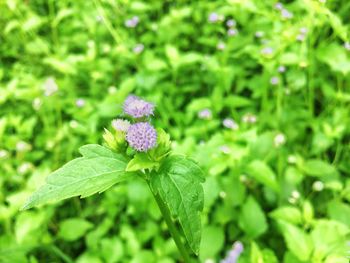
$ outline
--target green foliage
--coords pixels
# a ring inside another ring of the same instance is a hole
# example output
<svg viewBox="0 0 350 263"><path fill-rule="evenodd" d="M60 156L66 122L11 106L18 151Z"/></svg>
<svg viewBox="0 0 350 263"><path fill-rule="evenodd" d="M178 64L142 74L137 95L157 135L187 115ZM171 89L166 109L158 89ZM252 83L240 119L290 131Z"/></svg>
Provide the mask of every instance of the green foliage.
<svg viewBox="0 0 350 263"><path fill-rule="evenodd" d="M116 183L124 180L130 176L131 174L125 172L126 164L125 158L118 154L114 153L110 150L101 146L92 144L81 147L80 151L83 156L68 163L47 177L46 183L29 198L22 209L28 209L32 207L50 202L58 201L75 196L79 196L83 198L91 195L95 193L101 193Z"/></svg>
<svg viewBox="0 0 350 263"><path fill-rule="evenodd" d="M203 190L201 184L204 180L203 173L197 164L192 161L181 156L171 156L163 162L158 172L153 174L151 178L151 185L155 194L159 194L160 196L165 202L174 218L178 219L190 248L197 254L199 251L201 236L201 223L200 212L203 208Z"/></svg>
<svg viewBox="0 0 350 263"><path fill-rule="evenodd" d="M348 263L350 180L350 107L350 54L346 42L350 42L349 27L350 4L345 0L280 0L284 8L294 15L288 19L274 5L279 1L239 0L217 1L135 1L7 0L0 3L0 262L75 262L80 263L103 262L152 262L175 263L181 259L151 192L141 178L148 172L162 169L159 163L167 159L170 153L192 157L202 169L206 180L203 186L204 202L201 214L202 240L199 246L199 262L219 262L238 239L245 245L238 262L289 263ZM147 154L119 156L117 152L124 152L126 145L124 138L111 126L111 120L122 113L122 101L132 92L154 103L157 107L151 124L166 131L158 130L158 146ZM75 241L65 240L61 234L63 223L73 218L90 223ZM95 185L88 168L80 169L75 166L96 167L96 159L110 160L118 158L103 168L108 172L97 177L104 180ZM40 186L42 190L28 206L40 205L33 210L19 211L29 196ZM86 195L103 191L108 187L108 191L85 198L72 197L52 206L42 204L71 196ZM229 36L226 22L235 19L237 35ZM104 144L110 148L80 148L84 157L79 157L78 147L88 144ZM140 21L135 28L125 27L125 21L137 15ZM222 123L225 118L232 118L238 126L229 130ZM201 119L198 115L203 108L211 110L211 118ZM64 176L57 174L46 176L65 164ZM207 21L211 13L218 13L218 22ZM133 50L139 43L144 46L139 54ZM73 184L63 188L63 179L69 179ZM278 134L284 134L285 143L278 143ZM109 172L120 168L133 172ZM278 78L278 85L271 84L273 76ZM226 44L223 50L217 48L220 42ZM297 37L306 30L303 41ZM118 183L129 174L131 179ZM280 66L285 66L285 72L278 72ZM50 196L49 186L56 190ZM75 173L67 173L70 166ZM196 201L192 211L198 210Z"/></svg>

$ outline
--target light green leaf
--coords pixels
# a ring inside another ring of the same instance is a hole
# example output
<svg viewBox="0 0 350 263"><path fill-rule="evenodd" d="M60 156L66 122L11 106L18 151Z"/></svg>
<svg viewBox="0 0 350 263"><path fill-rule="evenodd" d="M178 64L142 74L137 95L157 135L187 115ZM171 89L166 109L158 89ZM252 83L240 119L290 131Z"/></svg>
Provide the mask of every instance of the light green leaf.
<svg viewBox="0 0 350 263"><path fill-rule="evenodd" d="M121 155L113 153L112 151L102 146L93 144L81 147L80 151L84 156L70 161L61 168L57 170L47 177L46 184L41 187L31 196L29 198L22 209L28 209L32 207L50 202L54 202L75 196L80 196L83 198L96 193L101 193L116 183L125 179L132 174L125 172L126 164L126 160Z"/></svg>
<svg viewBox="0 0 350 263"><path fill-rule="evenodd" d="M200 257L202 261L206 261L204 260L210 258L215 258L222 248L224 244L225 234L224 236L224 231L222 227L214 226L207 226L203 228L203 237L201 241L200 248Z"/></svg>
<svg viewBox="0 0 350 263"><path fill-rule="evenodd" d="M293 224L298 224L302 222L302 216L301 212L298 208L291 206L283 206L276 209L270 213L270 217L277 219L283 220L289 222Z"/></svg>
<svg viewBox="0 0 350 263"><path fill-rule="evenodd" d="M200 212L203 208L203 189L201 183L204 182L203 172L196 163L191 160L181 156L170 156L169 158L165 159L158 172L153 174L151 181L152 189L155 194L159 194L168 207L173 217L178 220L183 230L186 239L191 249L197 254L198 254L201 237L201 225Z"/></svg>
<svg viewBox="0 0 350 263"><path fill-rule="evenodd" d="M242 230L247 233L248 237L255 238L266 232L266 231L268 227L266 220L265 214L264 213L258 202L251 196L247 197L247 201L243 204L240 216L239 217L239 225Z"/></svg>
<svg viewBox="0 0 350 263"><path fill-rule="evenodd" d="M253 263L264 263L264 260L262 252L259 247L255 242L252 242L251 245L250 262Z"/></svg>
<svg viewBox="0 0 350 263"><path fill-rule="evenodd" d="M93 227L93 224L86 220L81 218L71 218L63 221L60 224L59 236L63 239L69 241L73 241L78 239L82 237L87 231Z"/></svg>
<svg viewBox="0 0 350 263"><path fill-rule="evenodd" d="M302 169L305 173L311 176L315 176L318 177L328 175L336 174L337 172L336 168L330 164L324 161L316 159L310 159L312 160L308 160L303 164Z"/></svg>
<svg viewBox="0 0 350 263"><path fill-rule="evenodd" d="M312 252L313 248L313 243L311 237L301 229L291 224L278 220L280 227L288 248L299 260L304 261L308 261Z"/></svg>
<svg viewBox="0 0 350 263"><path fill-rule="evenodd" d="M259 182L263 184L268 187L269 187L277 192L279 191L279 187L277 182L275 173L273 171L267 164L262 161L258 160L254 160L248 165L247 169L247 173L253 177Z"/></svg>
<svg viewBox="0 0 350 263"><path fill-rule="evenodd" d="M134 157L128 164L126 168L126 171L131 172L131 171L135 171L143 169L150 169L155 167L159 164L156 162L151 160L146 153L137 153Z"/></svg>

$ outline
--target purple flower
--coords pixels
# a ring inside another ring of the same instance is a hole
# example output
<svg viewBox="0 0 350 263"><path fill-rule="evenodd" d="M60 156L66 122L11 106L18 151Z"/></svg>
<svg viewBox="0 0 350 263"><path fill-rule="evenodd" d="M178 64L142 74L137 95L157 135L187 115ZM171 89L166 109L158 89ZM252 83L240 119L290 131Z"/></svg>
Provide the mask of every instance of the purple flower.
<svg viewBox="0 0 350 263"><path fill-rule="evenodd" d="M126 120L120 119L116 119L112 121L112 126L115 130L125 132L127 132L129 127L130 127L130 122Z"/></svg>
<svg viewBox="0 0 350 263"><path fill-rule="evenodd" d="M144 45L140 43L138 44L133 48L133 52L136 54L140 54L144 49Z"/></svg>
<svg viewBox="0 0 350 263"><path fill-rule="evenodd" d="M80 98L78 99L77 99L75 104L76 104L77 107L80 108L85 106L85 100L81 98Z"/></svg>
<svg viewBox="0 0 350 263"><path fill-rule="evenodd" d="M238 259L242 252L243 252L244 248L243 244L239 241L238 241L234 243L231 250L228 253L225 259L221 260L220 263L236 263Z"/></svg>
<svg viewBox="0 0 350 263"><path fill-rule="evenodd" d="M126 99L124 103L124 113L134 118L139 118L147 116L153 115L154 109L154 104L153 104L133 95L129 95Z"/></svg>
<svg viewBox="0 0 350 263"><path fill-rule="evenodd" d="M296 38L296 40L301 42L305 40L305 35L303 34L298 34Z"/></svg>
<svg viewBox="0 0 350 263"><path fill-rule="evenodd" d="M150 123L146 122L141 122L133 124L128 128L128 130L126 135L126 139L130 146L137 151L141 152L145 152L155 147L156 146L157 138L157 134L155 129Z"/></svg>
<svg viewBox="0 0 350 263"><path fill-rule="evenodd" d="M216 12L213 12L209 14L208 20L211 24L212 23L218 22L220 17L219 16Z"/></svg>
<svg viewBox="0 0 350 263"><path fill-rule="evenodd" d="M129 28L134 28L138 25L139 21L139 17L137 16L136 16L132 17L132 18L125 21L125 26Z"/></svg>
<svg viewBox="0 0 350 263"><path fill-rule="evenodd" d="M238 125L233 119L229 118L225 118L223 121L223 126L229 129L236 130L240 127Z"/></svg>
<svg viewBox="0 0 350 263"><path fill-rule="evenodd" d="M275 5L275 9L280 10L284 9L283 8L283 4L279 2L278 1Z"/></svg>
<svg viewBox="0 0 350 263"><path fill-rule="evenodd" d="M273 48L269 47L266 47L261 50L261 54L266 55L271 55L273 52L274 51Z"/></svg>
<svg viewBox="0 0 350 263"><path fill-rule="evenodd" d="M229 19L228 21L227 19L226 25L231 28L232 27L236 26L236 21L233 19Z"/></svg>
<svg viewBox="0 0 350 263"><path fill-rule="evenodd" d="M277 85L279 82L279 78L275 76L270 79L270 83L273 85Z"/></svg>
<svg viewBox="0 0 350 263"><path fill-rule="evenodd" d="M198 117L201 119L211 119L212 115L212 113L210 109L205 109L201 110L198 114Z"/></svg>
<svg viewBox="0 0 350 263"><path fill-rule="evenodd" d="M230 28L230 30L229 28L227 32L228 36L233 36L237 35L238 31L235 29Z"/></svg>
<svg viewBox="0 0 350 263"><path fill-rule="evenodd" d="M223 50L227 47L226 46L224 42L219 42L217 45L217 49L219 50Z"/></svg>
<svg viewBox="0 0 350 263"><path fill-rule="evenodd" d="M287 19L291 19L293 17L293 13L292 13L286 9L282 9L281 12L281 14L282 18Z"/></svg>
<svg viewBox="0 0 350 263"><path fill-rule="evenodd" d="M280 73L284 73L286 71L286 67L282 65L278 67L278 72Z"/></svg>

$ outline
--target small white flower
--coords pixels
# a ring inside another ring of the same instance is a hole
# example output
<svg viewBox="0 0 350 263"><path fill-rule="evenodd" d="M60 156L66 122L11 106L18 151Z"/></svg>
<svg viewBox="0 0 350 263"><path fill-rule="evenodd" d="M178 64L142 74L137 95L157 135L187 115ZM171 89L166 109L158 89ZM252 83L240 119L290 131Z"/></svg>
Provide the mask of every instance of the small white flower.
<svg viewBox="0 0 350 263"><path fill-rule="evenodd" d="M314 191L318 191L318 192L323 190L324 188L324 183L321 181L315 181L312 186L312 188Z"/></svg>
<svg viewBox="0 0 350 263"><path fill-rule="evenodd" d="M7 151L3 149L1 150L0 151L0 159L4 159L4 158L8 157L9 154L8 151Z"/></svg>
<svg viewBox="0 0 350 263"><path fill-rule="evenodd" d="M111 94L115 94L117 92L117 88L114 86L110 86L108 89L108 93Z"/></svg>
<svg viewBox="0 0 350 263"><path fill-rule="evenodd" d="M258 38L262 38L264 36L264 32L262 31L259 31L255 32L255 37Z"/></svg>
<svg viewBox="0 0 350 263"><path fill-rule="evenodd" d="M240 129L239 128L239 126L233 119L229 118L225 118L223 121L223 126L229 129L236 130Z"/></svg>
<svg viewBox="0 0 350 263"><path fill-rule="evenodd" d="M35 98L32 103L32 106L34 110L39 110L42 105L42 100L39 98Z"/></svg>
<svg viewBox="0 0 350 263"><path fill-rule="evenodd" d="M297 161L297 157L294 155L289 155L287 161L288 159L288 163L293 164L295 164Z"/></svg>
<svg viewBox="0 0 350 263"><path fill-rule="evenodd" d="M291 197L297 200L298 199L300 198L300 194L297 190L293 190L291 194Z"/></svg>
<svg viewBox="0 0 350 263"><path fill-rule="evenodd" d="M211 119L212 117L212 111L209 109L205 109L201 110L198 114L198 117L201 119Z"/></svg>
<svg viewBox="0 0 350 263"><path fill-rule="evenodd" d="M274 138L274 143L275 147L279 147L284 144L285 144L286 140L285 135L281 133L278 133Z"/></svg>
<svg viewBox="0 0 350 263"><path fill-rule="evenodd" d="M227 194L226 192L222 191L219 193L219 195L222 199L226 198Z"/></svg>
<svg viewBox="0 0 350 263"><path fill-rule="evenodd" d="M349 51L350 51L350 42L345 42L344 44L344 48Z"/></svg>
<svg viewBox="0 0 350 263"><path fill-rule="evenodd" d="M286 71L286 67L282 65L278 67L278 72L280 73L284 73Z"/></svg>
<svg viewBox="0 0 350 263"><path fill-rule="evenodd" d="M18 167L17 172L20 174L24 174L26 173L31 169L32 165L31 163L26 162L22 164Z"/></svg>
<svg viewBox="0 0 350 263"><path fill-rule="evenodd" d="M54 78L53 77L49 77L44 83L43 85L44 91L44 95L46 96L50 96L52 95L58 91L58 86Z"/></svg>
<svg viewBox="0 0 350 263"><path fill-rule="evenodd" d="M73 129L74 129L78 128L79 124L78 121L74 120L72 120L69 122L69 126Z"/></svg>
<svg viewBox="0 0 350 263"><path fill-rule="evenodd" d="M31 145L23 141L20 141L16 143L16 149L18 152L22 152L29 151L31 149Z"/></svg>
<svg viewBox="0 0 350 263"><path fill-rule="evenodd" d="M279 83L279 78L277 76L273 76L270 80L270 84L275 86L276 85L280 84Z"/></svg>
<svg viewBox="0 0 350 263"><path fill-rule="evenodd" d="M228 27L232 27L236 26L236 21L233 19L229 19L231 20L227 20L226 24Z"/></svg>
<svg viewBox="0 0 350 263"><path fill-rule="evenodd" d="M230 147L226 145L222 145L224 146L220 146L219 148L221 152L225 154L229 154L231 151Z"/></svg>
<svg viewBox="0 0 350 263"><path fill-rule="evenodd" d="M257 122L257 117L254 115L250 113L245 114L242 118L242 122L246 123L253 124Z"/></svg>
<svg viewBox="0 0 350 263"><path fill-rule="evenodd" d="M133 52L136 54L138 54L142 53L142 52L144 49L144 45L140 43L138 44L133 48Z"/></svg>

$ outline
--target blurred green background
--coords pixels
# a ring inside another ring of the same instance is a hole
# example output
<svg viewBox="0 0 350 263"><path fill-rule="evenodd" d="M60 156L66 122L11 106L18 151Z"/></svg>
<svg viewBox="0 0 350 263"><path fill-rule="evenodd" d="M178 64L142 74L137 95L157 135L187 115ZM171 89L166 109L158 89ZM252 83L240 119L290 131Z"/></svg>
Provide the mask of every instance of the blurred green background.
<svg viewBox="0 0 350 263"><path fill-rule="evenodd" d="M88 143L102 143L103 127L110 128L112 119L121 113L121 103L129 93L134 93L156 104L155 126L163 128L172 135L174 152L186 154L198 161L206 174L204 211L202 215L203 234L199 262L220 262L235 241L243 242L244 250L237 262L268 263L282 262L347 263L350 249L350 126L350 49L349 36L350 2L346 0L299 0L283 2L252 0L201 1L55 0L0 0L0 263L35 262L76 262L80 263L121 262L159 262L163 263L180 262L180 257L146 185L136 179L116 186L101 194L84 199L75 198L56 204L19 212L26 198L43 183L47 175L78 154L78 147Z"/></svg>

